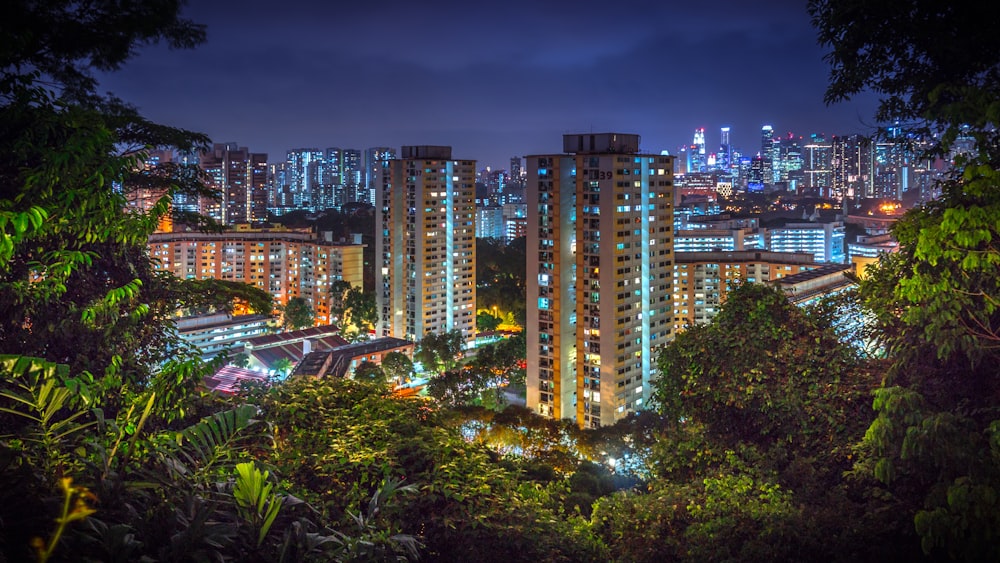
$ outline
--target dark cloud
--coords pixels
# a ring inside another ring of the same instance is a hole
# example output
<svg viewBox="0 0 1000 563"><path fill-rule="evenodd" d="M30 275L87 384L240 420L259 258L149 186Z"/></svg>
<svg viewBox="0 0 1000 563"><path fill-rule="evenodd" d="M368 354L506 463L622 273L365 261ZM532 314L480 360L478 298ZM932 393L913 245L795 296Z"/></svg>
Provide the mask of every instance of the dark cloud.
<svg viewBox="0 0 1000 563"><path fill-rule="evenodd" d="M706 127L709 145L717 143L718 127L731 126L734 142L748 152L756 151L761 124L772 124L777 131L847 133L861 130L874 105L870 99L828 108L822 102L828 72L803 2L682 2L582 0L572 3L517 0L501 3L431 0L423 2L267 2L252 0L238 4L199 1L188 8L185 15L208 26L209 41L194 51L173 51L158 47L148 48L122 71L103 78L102 85L136 104L153 119L207 133L218 141L237 141L280 161L288 148L336 146L362 148L379 145L451 144L457 157L479 159L483 165L506 167L510 156L560 150L562 133L609 130L640 133L645 151L673 150L690 140L695 127Z"/></svg>

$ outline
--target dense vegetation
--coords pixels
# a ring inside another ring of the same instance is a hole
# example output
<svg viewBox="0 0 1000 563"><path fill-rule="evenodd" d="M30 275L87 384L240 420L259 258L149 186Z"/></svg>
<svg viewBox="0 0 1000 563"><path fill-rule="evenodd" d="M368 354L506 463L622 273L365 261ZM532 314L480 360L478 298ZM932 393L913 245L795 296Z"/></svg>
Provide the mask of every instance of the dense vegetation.
<svg viewBox="0 0 1000 563"><path fill-rule="evenodd" d="M981 22L997 21L998 6L893 1L813 1L810 6L822 41L832 48L831 100L872 88L886 96L881 116L920 119L940 133L942 155L960 130L977 140L977 152L961 156L940 200L908 214L895 229L902 251L882 259L853 299L809 309L794 308L774 289L753 284L735 290L714 323L683 332L658 356L657 409L600 430L582 431L566 421L546 420L498 400L496 382L518 378L515 358L525 343L513 340L459 366L453 339L441 334L421 346L421 362L446 375L436 399L400 399L384 381L409 375L412 366L398 357L363 381L302 379L225 398L200 393L199 382L210 369L171 338L169 313L181 307L226 308L235 298L266 308L266 299L238 287L206 297L205 288L154 275L143 247L175 189L199 189L190 169L145 170L142 149L205 142L199 136L150 123L120 101L98 98L85 68L115 69L142 43L160 41L186 48L202 40L202 29L179 18L177 1L15 3L4 11L0 49L0 532L0 559L14 561L330 561L428 560L589 561L887 561L1000 559L1000 357L1000 256L996 244L1000 211L1000 138L994 128L1000 103L1000 37ZM128 191L153 181L167 196L151 211L121 213ZM835 322L846 306L858 308L874 323L860 345Z"/></svg>

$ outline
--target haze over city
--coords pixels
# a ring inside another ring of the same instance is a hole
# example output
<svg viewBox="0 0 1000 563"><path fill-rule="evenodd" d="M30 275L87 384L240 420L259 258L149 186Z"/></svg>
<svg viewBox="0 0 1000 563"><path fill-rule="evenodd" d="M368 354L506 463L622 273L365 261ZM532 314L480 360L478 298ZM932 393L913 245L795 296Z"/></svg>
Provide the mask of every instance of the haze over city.
<svg viewBox="0 0 1000 563"><path fill-rule="evenodd" d="M759 149L761 125L772 124L776 135L843 134L871 131L874 99L870 96L828 106L822 101L829 73L804 2L783 0L764 4L726 0L709 5L631 1L611 4L587 0L572 4L545 2L468 3L443 0L415 4L394 1L375 3L296 2L284 4L254 0L234 9L221 3L199 2L184 7L184 16L207 26L208 41L194 51L175 51L162 46L145 48L119 72L101 76L101 87L137 105L150 118L208 134L216 142L238 142L278 163L292 147L358 147L427 144L452 145L456 158L476 159L482 167L507 168L510 157L559 151L562 133L620 131L641 134L643 151L675 153L680 145L690 143L694 129L705 127L708 150L717 150L719 127L731 126L733 146L752 156Z"/></svg>

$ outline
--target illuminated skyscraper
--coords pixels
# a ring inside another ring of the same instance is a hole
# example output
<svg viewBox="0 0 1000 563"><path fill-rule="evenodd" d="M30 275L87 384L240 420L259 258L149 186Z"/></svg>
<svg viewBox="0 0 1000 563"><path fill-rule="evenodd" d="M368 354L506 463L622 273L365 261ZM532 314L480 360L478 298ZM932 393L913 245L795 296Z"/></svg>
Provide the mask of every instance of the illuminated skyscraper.
<svg viewBox="0 0 1000 563"><path fill-rule="evenodd" d="M235 143L216 143L210 151L202 153L199 158L199 164L209 177L210 187L220 194L221 200L213 202L206 202L202 211L219 222L230 225L242 223L260 224L267 221L267 155L263 153L251 153L247 147L240 147Z"/></svg>
<svg viewBox="0 0 1000 563"><path fill-rule="evenodd" d="M828 195L833 183L833 156L832 143L828 141L821 135L812 134L808 143L804 146L803 165L805 176L806 187L822 195Z"/></svg>
<svg viewBox="0 0 1000 563"><path fill-rule="evenodd" d="M606 426L647 405L655 371L654 350L671 339L673 322L671 295L673 248L672 244L673 156L639 154L639 135L608 133L563 135L564 154L527 156L528 227L527 232L527 406L545 417L573 419L582 427Z"/></svg>
<svg viewBox="0 0 1000 563"><path fill-rule="evenodd" d="M707 158L705 142L704 128L698 128L695 131L691 148L691 160L692 164L688 172L702 172L706 170L707 162Z"/></svg>
<svg viewBox="0 0 1000 563"><path fill-rule="evenodd" d="M364 191L359 190L359 194L364 195L364 198L359 197L358 201L374 205L375 201L376 183L377 176L386 162L396 158L396 153L395 149L387 147L373 147L365 150L364 155Z"/></svg>
<svg viewBox="0 0 1000 563"><path fill-rule="evenodd" d="M418 341L429 332L440 333L455 329L460 329L470 344L475 338L476 292L475 263L475 160L452 160L450 146L403 146L398 159L388 161L378 174L376 216L376 296L379 321L376 329L379 335Z"/></svg>
<svg viewBox="0 0 1000 563"><path fill-rule="evenodd" d="M324 160L324 156L322 152L314 148L288 150L286 157L286 168L287 178L294 208L316 209L315 197L320 190L322 176L322 169L321 165Z"/></svg>
<svg viewBox="0 0 1000 563"><path fill-rule="evenodd" d="M728 170L732 162L732 148L730 142L730 127L722 127L720 131L721 135L721 140L718 161L718 167L724 170Z"/></svg>
<svg viewBox="0 0 1000 563"><path fill-rule="evenodd" d="M341 155L340 168L342 175L346 201L341 203L368 202L367 189L364 183L364 165L361 151L357 149L341 149Z"/></svg>
<svg viewBox="0 0 1000 563"><path fill-rule="evenodd" d="M766 188L770 186L774 183L775 160L774 155L773 129L771 125L763 125L761 132L761 150L760 155L762 162L762 181Z"/></svg>

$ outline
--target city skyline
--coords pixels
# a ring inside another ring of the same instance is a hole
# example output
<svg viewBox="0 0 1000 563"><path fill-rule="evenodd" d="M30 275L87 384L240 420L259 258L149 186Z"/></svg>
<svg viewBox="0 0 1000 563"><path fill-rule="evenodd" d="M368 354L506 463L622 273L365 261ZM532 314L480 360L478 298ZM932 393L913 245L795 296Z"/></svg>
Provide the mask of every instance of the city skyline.
<svg viewBox="0 0 1000 563"><path fill-rule="evenodd" d="M283 161L288 149L336 146L357 148L433 144L454 146L456 159L476 159L481 167L506 168L511 157L552 153L552 140L570 132L641 131L643 153L675 152L703 127L709 152L717 151L720 127L730 126L733 145L752 155L758 150L761 126L772 125L776 135L847 134L871 130L874 99L870 96L827 107L823 102L828 70L803 1L755 4L729 1L714 3L710 11L694 5L665 6L652 2L603 3L584 1L569 10L546 3L511 2L500 8L443 1L422 4L419 9L396 1L371 4L295 3L294 10L258 0L232 11L212 2L187 5L183 15L207 26L208 42L190 51L173 51L160 46L144 48L118 73L99 74L100 87L134 103L150 119L206 133L217 143L233 142L267 154L269 162Z"/></svg>

